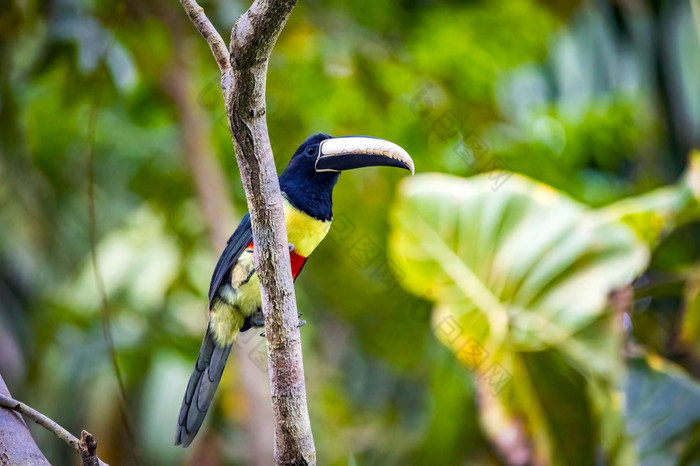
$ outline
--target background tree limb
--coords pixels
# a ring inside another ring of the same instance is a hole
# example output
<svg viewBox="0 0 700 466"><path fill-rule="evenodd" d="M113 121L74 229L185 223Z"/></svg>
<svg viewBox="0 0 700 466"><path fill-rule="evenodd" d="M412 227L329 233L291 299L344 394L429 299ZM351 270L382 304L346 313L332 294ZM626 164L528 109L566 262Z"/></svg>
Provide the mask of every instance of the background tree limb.
<svg viewBox="0 0 700 466"><path fill-rule="evenodd" d="M267 342L272 404L275 422L275 459L278 464L316 464L316 456L307 408L300 336L281 195L267 128L265 98L266 72L271 51L297 0L257 0L236 22L232 30L230 49L231 65L230 69L220 63L220 44L211 48L222 72L222 86L228 119L250 213L255 247L254 261L260 281ZM201 9L193 1L180 0L192 22L207 40L211 37L210 23Z"/></svg>
<svg viewBox="0 0 700 466"><path fill-rule="evenodd" d="M38 448L21 416L16 412L9 408L5 408L0 405L0 465L21 464L27 464L46 465L50 464ZM0 377L0 396L7 398L11 396L1 376Z"/></svg>
<svg viewBox="0 0 700 466"><path fill-rule="evenodd" d="M186 13L196 28L206 40L209 46L222 74L226 72L231 67L227 49L225 43L205 14L203 8L197 4L195 0L181 0L181 3Z"/></svg>
<svg viewBox="0 0 700 466"><path fill-rule="evenodd" d="M83 430L80 440L50 418L23 403L12 398L0 375L0 464L4 465L27 464L37 465L49 463L38 448L20 415L32 420L54 434L79 454L83 465L108 466L96 456L96 443L92 435Z"/></svg>

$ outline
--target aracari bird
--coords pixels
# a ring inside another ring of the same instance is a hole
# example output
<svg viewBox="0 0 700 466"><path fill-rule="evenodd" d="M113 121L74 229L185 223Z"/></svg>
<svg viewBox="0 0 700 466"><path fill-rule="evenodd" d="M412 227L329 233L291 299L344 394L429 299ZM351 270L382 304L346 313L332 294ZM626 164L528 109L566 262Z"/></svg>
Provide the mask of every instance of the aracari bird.
<svg viewBox="0 0 700 466"><path fill-rule="evenodd" d="M393 166L414 171L413 161L404 149L386 140L363 136L333 137L321 133L309 137L296 151L279 179L290 251L292 275L295 280L309 256L328 233L332 219L332 193L341 171L371 166ZM264 326L259 281L253 265L253 243L250 217L246 214L228 242L214 270L209 291L209 322L194 369L189 381L180 412L174 445L188 446L195 437L203 422L221 378L227 358L238 334L251 328Z"/></svg>

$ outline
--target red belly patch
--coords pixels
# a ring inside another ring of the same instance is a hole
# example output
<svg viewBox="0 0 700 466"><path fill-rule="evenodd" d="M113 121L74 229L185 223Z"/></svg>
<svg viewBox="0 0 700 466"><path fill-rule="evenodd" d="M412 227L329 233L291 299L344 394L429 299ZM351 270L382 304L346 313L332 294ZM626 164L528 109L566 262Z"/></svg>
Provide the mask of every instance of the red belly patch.
<svg viewBox="0 0 700 466"><path fill-rule="evenodd" d="M290 254L291 268L293 279L295 279L301 271L307 259L307 258L298 254L294 251L291 251Z"/></svg>
<svg viewBox="0 0 700 466"><path fill-rule="evenodd" d="M308 258L298 254L294 251L290 251L290 258L292 275L293 279L296 279L303 267L307 259ZM248 244L247 249L253 249L253 244L252 242Z"/></svg>

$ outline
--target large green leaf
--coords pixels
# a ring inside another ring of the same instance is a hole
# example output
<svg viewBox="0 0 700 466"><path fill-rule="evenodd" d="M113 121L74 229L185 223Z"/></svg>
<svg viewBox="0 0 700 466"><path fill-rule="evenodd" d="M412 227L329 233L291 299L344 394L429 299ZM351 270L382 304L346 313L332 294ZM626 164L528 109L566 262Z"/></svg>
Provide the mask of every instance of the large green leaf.
<svg viewBox="0 0 700 466"><path fill-rule="evenodd" d="M430 173L403 181L392 216L391 254L405 273L404 285L411 291L434 300L433 331L479 379L481 388L493 394L492 402L502 405L502 411L523 420L536 445L535 460L551 463L566 463L601 444L612 459L622 449L620 394L615 391L621 371L620 336L607 309L609 291L628 283L647 266L649 247L626 225L589 208L544 185L515 174L496 192L489 174L467 179ZM568 425L572 403L587 417L576 425ZM607 414L606 426L596 422L603 411ZM546 377L548 369L557 373ZM545 349L546 358L537 354Z"/></svg>
<svg viewBox="0 0 700 466"><path fill-rule="evenodd" d="M507 343L517 350L539 350L551 345L565 344L596 321L604 310L610 290L629 282L646 266L649 250L624 224L605 221L603 217L559 192L525 177L513 175L500 190L494 191L488 175L465 179L445 175L431 174L408 179L401 186L399 198L393 211L391 249L394 258L406 274L405 285L414 293L429 296L448 310L448 314L480 342L488 342L497 347ZM583 357L587 350L573 346L571 352Z"/></svg>

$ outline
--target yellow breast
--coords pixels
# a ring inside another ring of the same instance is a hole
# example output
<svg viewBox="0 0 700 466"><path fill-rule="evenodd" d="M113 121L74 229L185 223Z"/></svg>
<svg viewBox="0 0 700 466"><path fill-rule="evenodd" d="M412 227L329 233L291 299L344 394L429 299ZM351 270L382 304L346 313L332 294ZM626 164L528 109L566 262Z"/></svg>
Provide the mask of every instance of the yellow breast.
<svg viewBox="0 0 700 466"><path fill-rule="evenodd" d="M245 284L239 284L252 266L253 254L244 252L239 258L232 274L233 283L235 294L228 303L218 300L211 312L211 326L218 344L232 344L242 324L244 318L248 317L261 307L261 300L259 279L255 272ZM304 257L308 257L328 233L332 221L322 221L315 219L293 207L287 200L283 199L284 214L288 237L288 241L295 246L295 253ZM239 268L241 273L236 273Z"/></svg>
<svg viewBox="0 0 700 466"><path fill-rule="evenodd" d="M331 225L331 221L323 221L315 219L304 213L292 206L287 199L283 199L283 203L287 232L289 242L295 246L295 252L301 256L308 257L318 245L326 237Z"/></svg>

